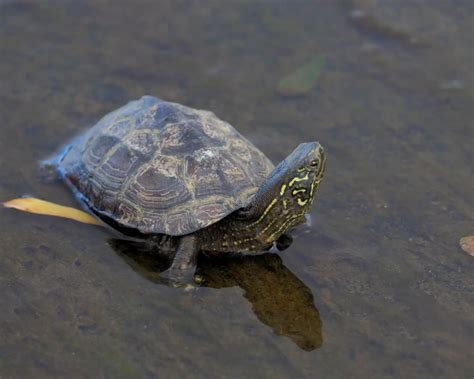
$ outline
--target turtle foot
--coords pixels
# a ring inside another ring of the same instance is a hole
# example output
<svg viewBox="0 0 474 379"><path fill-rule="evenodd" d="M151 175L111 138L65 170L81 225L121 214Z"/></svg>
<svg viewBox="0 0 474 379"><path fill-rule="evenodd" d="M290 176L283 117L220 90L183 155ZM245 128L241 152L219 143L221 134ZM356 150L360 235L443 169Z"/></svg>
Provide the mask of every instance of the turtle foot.
<svg viewBox="0 0 474 379"><path fill-rule="evenodd" d="M167 282L170 287L175 288L182 288L186 290L191 290L200 286L200 277L194 275L195 269L194 267L190 267L186 269L180 268L174 268L172 267L165 271L160 274Z"/></svg>

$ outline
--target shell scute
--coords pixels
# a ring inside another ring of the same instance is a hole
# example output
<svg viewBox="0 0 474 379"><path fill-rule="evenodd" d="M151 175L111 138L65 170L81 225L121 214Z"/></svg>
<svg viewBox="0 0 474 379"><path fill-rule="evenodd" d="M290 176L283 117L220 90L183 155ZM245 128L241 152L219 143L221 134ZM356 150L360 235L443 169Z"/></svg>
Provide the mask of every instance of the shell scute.
<svg viewBox="0 0 474 379"><path fill-rule="evenodd" d="M113 172L113 177L118 178L125 178L128 174L128 172L133 165L137 158L138 159L137 155L132 153L128 147L124 145L120 145L111 154L104 164L107 166L107 171Z"/></svg>
<svg viewBox="0 0 474 379"><path fill-rule="evenodd" d="M153 137L153 133L148 130L138 130L131 132L122 139L122 143L127 146L132 150L147 155L151 154L155 152L157 143L156 144Z"/></svg>
<svg viewBox="0 0 474 379"><path fill-rule="evenodd" d="M85 150L83 158L87 163L93 166L99 165L102 160L106 155L110 149L119 143L120 141L117 137L108 135L102 135L97 138L91 141L90 142L90 146Z"/></svg>
<svg viewBox="0 0 474 379"><path fill-rule="evenodd" d="M200 228L200 226L196 219L194 219L188 211L184 210L179 212L173 212L166 215L166 225L173 230L174 230L177 235L186 234L185 231L190 230L196 230Z"/></svg>
<svg viewBox="0 0 474 379"><path fill-rule="evenodd" d="M173 103L166 102L160 101L157 106L153 113L154 123L155 127L166 126L164 125L174 124L178 123L185 119L189 121L193 120L197 120L199 118L192 112L186 112L185 107L180 106Z"/></svg>
<svg viewBox="0 0 474 379"><path fill-rule="evenodd" d="M153 210L160 211L165 211L175 205L181 204L191 197L187 187L176 177L164 175L163 173L159 172L153 167L149 167L136 177L136 179L128 189L127 194L130 198L140 203L145 209L145 213Z"/></svg>
<svg viewBox="0 0 474 379"><path fill-rule="evenodd" d="M197 219L200 220L205 220L210 218L212 219L221 218L225 216L225 213L224 215L222 209L222 204L218 203L214 203L216 204L209 204L201 205L197 206L195 213Z"/></svg>
<svg viewBox="0 0 474 379"><path fill-rule="evenodd" d="M211 138L203 132L201 124L198 122L192 120L176 124L168 125L160 134L162 150L161 151L166 154L172 155L181 154L179 155L190 154L196 151L211 146L221 146L225 143L220 140Z"/></svg>
<svg viewBox="0 0 474 379"><path fill-rule="evenodd" d="M229 192L235 195L239 194L241 190L248 186L248 177L245 171L239 166L234 164L232 156L226 153L222 153L219 162L218 174L221 178L222 183L223 181L223 186L227 188Z"/></svg>

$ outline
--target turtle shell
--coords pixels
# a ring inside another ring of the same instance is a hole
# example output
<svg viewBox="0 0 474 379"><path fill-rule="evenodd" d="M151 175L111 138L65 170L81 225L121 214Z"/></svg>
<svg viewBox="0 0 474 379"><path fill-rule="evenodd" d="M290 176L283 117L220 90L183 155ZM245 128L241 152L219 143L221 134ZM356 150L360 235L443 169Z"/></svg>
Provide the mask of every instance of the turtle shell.
<svg viewBox="0 0 474 379"><path fill-rule="evenodd" d="M139 100L133 101L103 117L99 122L65 148L58 158L58 171L68 184L95 214L121 227L134 229L146 234L184 235L213 224L234 211L247 205L274 166L265 155L231 126L208 111L194 109L145 95Z"/></svg>

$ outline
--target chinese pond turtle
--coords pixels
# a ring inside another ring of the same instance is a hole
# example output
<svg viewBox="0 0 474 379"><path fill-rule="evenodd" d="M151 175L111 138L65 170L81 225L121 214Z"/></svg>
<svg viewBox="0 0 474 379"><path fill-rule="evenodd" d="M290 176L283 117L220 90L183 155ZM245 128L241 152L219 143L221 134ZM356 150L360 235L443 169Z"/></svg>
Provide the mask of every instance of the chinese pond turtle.
<svg viewBox="0 0 474 379"><path fill-rule="evenodd" d="M95 125L68 145L55 160L58 173L91 212L108 224L126 234L151 238L158 243L176 236L176 254L169 272L170 278L178 283L193 277L197 252L258 252L267 249L288 231L304 221L324 172L325 160L323 149L318 142L302 143L285 159L275 167L265 155L231 126L208 111L194 109L147 95L106 115Z"/></svg>

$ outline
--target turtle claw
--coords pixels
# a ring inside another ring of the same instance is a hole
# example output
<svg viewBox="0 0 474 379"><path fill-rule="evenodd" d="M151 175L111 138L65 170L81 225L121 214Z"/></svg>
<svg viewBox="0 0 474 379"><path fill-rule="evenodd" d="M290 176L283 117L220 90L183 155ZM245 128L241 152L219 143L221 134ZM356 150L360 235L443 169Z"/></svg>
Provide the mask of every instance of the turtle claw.
<svg viewBox="0 0 474 379"><path fill-rule="evenodd" d="M191 291L199 287L202 280L198 275L194 276L194 267L186 269L181 269L172 267L167 270L160 275L166 279L169 286L173 288L181 288L187 291Z"/></svg>
<svg viewBox="0 0 474 379"><path fill-rule="evenodd" d="M193 235L189 235L181 238L179 242L178 249L173 259L171 266L164 274L168 278L171 287L178 288L186 287L187 285L196 286L194 278L196 267L196 257L199 251L196 244L196 237Z"/></svg>

